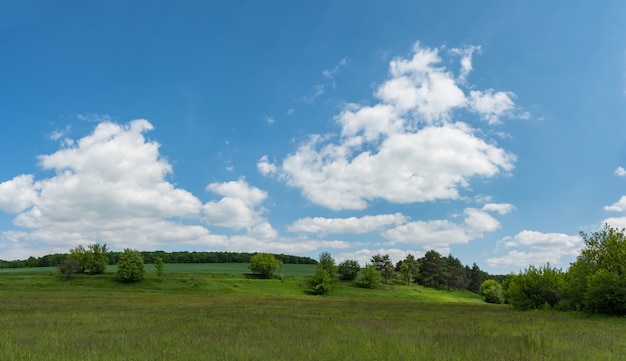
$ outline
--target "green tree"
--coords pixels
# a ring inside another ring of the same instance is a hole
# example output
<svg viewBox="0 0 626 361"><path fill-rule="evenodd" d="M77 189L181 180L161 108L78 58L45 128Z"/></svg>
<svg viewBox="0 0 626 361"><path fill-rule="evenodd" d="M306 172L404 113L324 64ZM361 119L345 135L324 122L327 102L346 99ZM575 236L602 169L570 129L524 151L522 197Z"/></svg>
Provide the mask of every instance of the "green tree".
<svg viewBox="0 0 626 361"><path fill-rule="evenodd" d="M402 261L400 266L400 270L399 270L403 280L406 282L407 286L410 285L410 282L416 280L418 276L419 272L419 264L415 258L412 254L408 254L406 258Z"/></svg>
<svg viewBox="0 0 626 361"><path fill-rule="evenodd" d="M363 270L359 279L358 278L358 283L364 287L369 288L376 288L381 282L381 273L373 265L367 264Z"/></svg>
<svg viewBox="0 0 626 361"><path fill-rule="evenodd" d="M332 289L334 283L338 277L337 267L335 264L334 258L327 252L322 252L319 257L318 263L316 267L316 271L311 281L312 286L314 294L324 294L328 292Z"/></svg>
<svg viewBox="0 0 626 361"><path fill-rule="evenodd" d="M433 287L439 287L447 285L448 276L446 259L437 252L433 250L428 250L420 260L420 280L422 285Z"/></svg>
<svg viewBox="0 0 626 361"><path fill-rule="evenodd" d="M626 314L626 242L625 229L620 230L605 224L602 230L588 234L580 231L580 236L583 241L583 246L580 254L570 268L566 276L566 295L567 301L571 309L581 309L592 312L620 315Z"/></svg>
<svg viewBox="0 0 626 361"><path fill-rule="evenodd" d="M278 260L273 254L265 253L256 253L250 260L249 269L254 273L260 274L264 278L270 278L274 272L282 267L282 261Z"/></svg>
<svg viewBox="0 0 626 361"><path fill-rule="evenodd" d="M355 280L359 273L361 268L357 260L345 260L338 265L338 272L341 279L351 281Z"/></svg>
<svg viewBox="0 0 626 361"><path fill-rule="evenodd" d="M554 307L561 299L564 287L564 276L560 269L553 268L548 265L538 268L531 266L523 272L511 276L507 279L506 296L507 301L515 308L522 310L539 309L547 307Z"/></svg>
<svg viewBox="0 0 626 361"><path fill-rule="evenodd" d="M384 283L387 283L389 279L393 278L394 266L388 254L383 255L377 254L371 257L371 262L375 269L379 271L381 276Z"/></svg>
<svg viewBox="0 0 626 361"><path fill-rule="evenodd" d="M489 279L485 281L480 285L480 294L484 297L486 302L498 304L502 303L504 300L502 288L500 284L495 280Z"/></svg>
<svg viewBox="0 0 626 361"><path fill-rule="evenodd" d="M109 262L107 245L105 244L94 243L89 245L87 249L80 245L73 249L70 249L70 256L76 259L80 265L80 273L96 274L100 274L104 273Z"/></svg>
<svg viewBox="0 0 626 361"><path fill-rule="evenodd" d="M120 254L118 262L117 275L118 279L122 282L137 282L142 280L144 276L145 270L144 265L144 261L142 255L137 251L127 248Z"/></svg>
<svg viewBox="0 0 626 361"><path fill-rule="evenodd" d="M157 275L158 276L162 276L164 273L165 268L165 264L163 260L160 256L157 256L155 260L155 267Z"/></svg>

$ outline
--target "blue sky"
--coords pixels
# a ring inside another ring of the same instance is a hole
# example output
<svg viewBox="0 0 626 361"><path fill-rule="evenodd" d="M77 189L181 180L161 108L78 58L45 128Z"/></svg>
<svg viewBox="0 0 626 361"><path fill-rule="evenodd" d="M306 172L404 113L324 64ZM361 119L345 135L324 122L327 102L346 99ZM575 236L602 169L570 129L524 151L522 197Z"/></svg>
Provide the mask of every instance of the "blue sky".
<svg viewBox="0 0 626 361"><path fill-rule="evenodd" d="M394 261L432 249L495 273L505 273L547 263L566 268L580 249L579 231L592 232L607 222L622 228L626 221L626 79L626 6L625 2L465 1L318 1L311 3L276 1L91 1L3 1L0 5L0 155L0 259L18 259L65 251L81 243L106 242L111 249L263 251L313 256L327 250L338 260L350 258L365 262L375 253L389 253Z"/></svg>

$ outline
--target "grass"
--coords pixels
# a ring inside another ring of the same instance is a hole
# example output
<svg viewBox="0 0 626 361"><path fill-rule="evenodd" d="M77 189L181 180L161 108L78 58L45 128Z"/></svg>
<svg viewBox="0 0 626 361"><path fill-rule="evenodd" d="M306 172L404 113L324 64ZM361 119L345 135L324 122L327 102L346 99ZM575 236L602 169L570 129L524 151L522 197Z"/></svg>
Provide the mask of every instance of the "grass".
<svg viewBox="0 0 626 361"><path fill-rule="evenodd" d="M590 317L572 314L541 312L516 312L507 307L484 304L472 293L434 290L415 286L384 286L375 290L359 288L341 281L328 296L309 296L308 276L292 275L279 279L261 280L242 273L229 274L176 272L167 269L167 275L160 278L151 273L139 284L118 284L112 273L94 276L79 275L65 282L56 274L34 273L0 273L0 360L346 360L626 360L626 319L620 318Z"/></svg>

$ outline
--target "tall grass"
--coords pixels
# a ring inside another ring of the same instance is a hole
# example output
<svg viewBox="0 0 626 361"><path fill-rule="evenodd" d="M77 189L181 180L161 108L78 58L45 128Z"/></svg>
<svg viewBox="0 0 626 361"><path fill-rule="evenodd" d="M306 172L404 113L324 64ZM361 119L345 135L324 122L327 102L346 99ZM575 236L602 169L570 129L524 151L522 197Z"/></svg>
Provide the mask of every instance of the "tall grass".
<svg viewBox="0 0 626 361"><path fill-rule="evenodd" d="M128 285L116 283L113 275L78 276L68 281L61 280L59 276L7 274L0 277L0 360L338 360L626 360L626 319L616 318L584 317L570 314L537 312L527 313L513 311L505 306L486 305L468 294L401 286L369 290L341 282L329 296L307 296L308 277L290 276L283 281L255 279L245 275L173 274L160 278L150 274L142 283ZM460 302L423 302L418 300L435 298L436 293Z"/></svg>

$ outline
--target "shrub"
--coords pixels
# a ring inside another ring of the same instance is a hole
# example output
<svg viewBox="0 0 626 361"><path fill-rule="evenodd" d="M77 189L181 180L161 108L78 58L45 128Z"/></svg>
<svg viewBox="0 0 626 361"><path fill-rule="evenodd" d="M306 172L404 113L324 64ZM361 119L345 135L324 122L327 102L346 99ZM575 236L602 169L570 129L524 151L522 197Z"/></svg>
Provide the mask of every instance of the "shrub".
<svg viewBox="0 0 626 361"><path fill-rule="evenodd" d="M72 256L68 256L57 268L64 278L66 279L70 278L73 274L79 272L81 268L80 269L80 264L78 260Z"/></svg>
<svg viewBox="0 0 626 361"><path fill-rule="evenodd" d="M366 265L358 281L361 286L368 288L376 288L382 281L380 272L372 265L366 264Z"/></svg>
<svg viewBox="0 0 626 361"><path fill-rule="evenodd" d="M351 281L355 280L358 275L360 271L360 267L359 263L355 260L345 260L338 265L338 272L342 280L346 280Z"/></svg>
<svg viewBox="0 0 626 361"><path fill-rule="evenodd" d="M142 255L137 251L129 249L125 249L120 255L118 263L117 275L118 279L122 282L137 282L142 280L145 272L144 263Z"/></svg>
<svg viewBox="0 0 626 361"><path fill-rule="evenodd" d="M490 279L483 282L480 287L480 294L484 297L486 302L490 303L501 304L504 300L502 289L501 285L495 280Z"/></svg>
<svg viewBox="0 0 626 361"><path fill-rule="evenodd" d="M333 285L333 281L331 276L327 270L323 268L318 267L311 281L312 286L314 294L318 294L319 295L328 293L332 289Z"/></svg>
<svg viewBox="0 0 626 361"><path fill-rule="evenodd" d="M276 270L282 266L282 262L276 258L273 254L265 253L257 253L251 258L250 262L249 269L254 273L260 274L263 278L270 278Z"/></svg>

